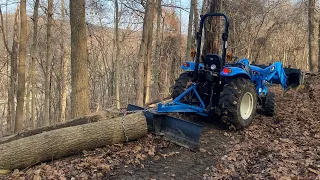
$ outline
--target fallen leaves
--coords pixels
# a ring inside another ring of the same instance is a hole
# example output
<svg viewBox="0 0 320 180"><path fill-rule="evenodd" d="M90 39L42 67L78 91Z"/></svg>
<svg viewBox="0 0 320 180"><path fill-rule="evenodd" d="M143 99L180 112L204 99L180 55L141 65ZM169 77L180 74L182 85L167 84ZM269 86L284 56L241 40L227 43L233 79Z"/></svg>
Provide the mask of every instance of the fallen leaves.
<svg viewBox="0 0 320 180"><path fill-rule="evenodd" d="M320 171L310 168L308 168L309 171L314 173L318 175L320 175Z"/></svg>
<svg viewBox="0 0 320 180"><path fill-rule="evenodd" d="M64 159L49 163L43 163L33 167L24 171L14 170L7 179L31 179L35 180L50 179L80 179L84 180L91 179L102 179L108 174L112 175L114 170L121 168L128 168L131 166L135 168L145 168L145 164L141 163L149 158L157 161L158 160L179 154L180 153L175 151L173 152L162 153L158 150L168 146L170 142L160 139L156 139L151 135L147 135L146 137L136 141L123 144L116 144L102 148L98 148L93 151L83 151L83 155ZM127 170L128 173L133 173L133 170ZM174 175L170 177L176 176Z"/></svg>
<svg viewBox="0 0 320 180"><path fill-rule="evenodd" d="M222 138L218 141L225 142L220 146L210 146L213 131L207 130L208 138L200 140L203 145L197 155L203 159L192 159L186 162L199 163L193 166L202 165L202 170L197 172L199 177L205 179L276 179L280 180L295 179L320 179L320 101L316 100L320 98L320 79L313 79L314 82L310 89L302 92L289 91L282 97L282 90L274 88L278 98L276 104L278 114L274 117L268 117L257 115L253 124L249 127L242 131L230 132L231 131L221 133ZM102 179L108 176L115 176L118 171L122 171L130 175L135 175L133 170L142 169L142 173L150 170L147 162L158 163L162 165L166 171L167 179L179 178L180 173L188 173L178 171L168 172L171 168L166 162L174 163L172 159L185 162L186 156L182 155L187 151L182 151L169 147L170 142L161 140L149 134L148 136L137 141L124 144L117 144L97 149L93 151L85 151L81 157L68 158L53 162L44 163L22 171L14 170L7 179L92 179ZM203 163L205 158L212 158L212 160ZM310 99L310 92L315 99ZM231 140L224 141L226 137ZM149 178L159 177L156 175ZM213 153L214 157L210 156Z"/></svg>
<svg viewBox="0 0 320 180"><path fill-rule="evenodd" d="M201 153L203 153L207 152L207 150L203 148L201 148L199 149Z"/></svg>
<svg viewBox="0 0 320 180"><path fill-rule="evenodd" d="M8 170L0 169L0 174L5 175L10 173L11 171L12 170Z"/></svg>
<svg viewBox="0 0 320 180"><path fill-rule="evenodd" d="M242 136L242 141L236 142L237 137L227 144L226 151L226 155L221 157L221 162L216 166L216 170L204 174L205 179L212 177L216 179L228 179L231 177L240 177L246 179L267 179L271 178L284 180L291 179L313 179L320 178L320 115L320 104L318 100L320 97L320 80L319 77L311 80L312 87L308 91L296 92L292 90L287 92L283 97L281 94L282 90L277 87L273 88L277 95L276 107L277 115L273 118L257 115L253 124L242 132L230 133L224 133L224 136L231 137L237 135ZM310 92L314 99L311 99Z"/></svg>
<svg viewBox="0 0 320 180"><path fill-rule="evenodd" d="M165 159L168 157L179 154L181 152L171 152L163 154L160 153L161 156Z"/></svg>

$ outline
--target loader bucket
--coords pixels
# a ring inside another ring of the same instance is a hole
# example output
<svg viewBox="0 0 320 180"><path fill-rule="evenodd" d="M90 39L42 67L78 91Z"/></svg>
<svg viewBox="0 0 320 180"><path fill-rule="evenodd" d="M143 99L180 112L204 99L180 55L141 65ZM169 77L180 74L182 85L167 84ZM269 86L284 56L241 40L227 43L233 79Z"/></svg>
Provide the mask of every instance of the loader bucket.
<svg viewBox="0 0 320 180"><path fill-rule="evenodd" d="M181 146L195 150L198 150L200 145L199 143L202 130L202 126L198 124L173 117L167 115L162 113L158 113L154 110L143 111L147 121L148 131L156 135L163 135L167 139ZM129 104L126 111L143 110L145 109L135 105Z"/></svg>
<svg viewBox="0 0 320 180"><path fill-rule="evenodd" d="M284 70L288 78L288 83L287 81L288 87L294 88L297 88L298 86L303 84L304 82L304 75L300 69L290 68L284 68Z"/></svg>

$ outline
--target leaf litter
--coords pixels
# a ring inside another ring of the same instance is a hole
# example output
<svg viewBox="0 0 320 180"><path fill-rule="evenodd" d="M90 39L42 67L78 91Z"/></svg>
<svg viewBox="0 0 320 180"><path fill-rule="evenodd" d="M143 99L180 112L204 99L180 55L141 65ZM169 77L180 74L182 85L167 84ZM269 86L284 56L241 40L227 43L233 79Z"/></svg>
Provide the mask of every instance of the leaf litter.
<svg viewBox="0 0 320 180"><path fill-rule="evenodd" d="M40 164L20 171L16 170L6 176L0 176L1 179L31 179L35 180L46 179L102 179L113 176L117 178L117 173L122 172L128 177L134 176L138 172L145 174L144 169L152 163L156 165L151 173L152 177L146 175L144 179L160 179L167 173L166 179L204 179L277 179L281 180L292 179L320 179L320 78L317 76L308 78L306 84L297 90L290 90L284 93L279 87L272 87L271 90L276 93L276 107L277 115L273 117L268 117L257 114L253 124L245 130L237 131L222 130L211 125L204 130L201 140L201 149L195 153L173 145L172 143L150 134L139 140L121 144L116 144L97 149L93 151L84 151L81 155L69 157L59 160ZM183 163L187 167L193 167L193 169L185 169L179 164ZM220 143L213 146L213 142ZM201 162L195 166L195 162ZM178 168L174 169L175 163Z"/></svg>

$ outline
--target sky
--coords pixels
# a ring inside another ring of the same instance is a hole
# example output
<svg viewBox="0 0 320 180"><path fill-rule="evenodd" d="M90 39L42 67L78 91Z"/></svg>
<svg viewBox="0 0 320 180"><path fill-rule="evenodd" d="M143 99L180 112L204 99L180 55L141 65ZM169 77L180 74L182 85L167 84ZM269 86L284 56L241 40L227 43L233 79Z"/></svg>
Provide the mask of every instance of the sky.
<svg viewBox="0 0 320 180"><path fill-rule="evenodd" d="M182 22L182 28L184 33L188 32L187 31L189 15L190 1L192 0L181 0L181 6L187 10L183 11L185 10L180 11L182 12L181 20Z"/></svg>

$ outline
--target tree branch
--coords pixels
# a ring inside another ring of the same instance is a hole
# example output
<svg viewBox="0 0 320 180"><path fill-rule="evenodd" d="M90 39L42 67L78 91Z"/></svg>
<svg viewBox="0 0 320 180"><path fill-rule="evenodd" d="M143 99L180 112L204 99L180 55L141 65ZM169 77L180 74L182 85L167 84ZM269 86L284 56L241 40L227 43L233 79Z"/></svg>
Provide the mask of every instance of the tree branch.
<svg viewBox="0 0 320 180"><path fill-rule="evenodd" d="M6 49L9 54L11 55L9 56L12 56L12 52L9 47L8 44L7 39L6 41L6 36L5 32L6 33L4 29L4 24L2 10L0 5L0 12L1 20L1 24L0 28L2 32L3 37L3 41Z"/></svg>

